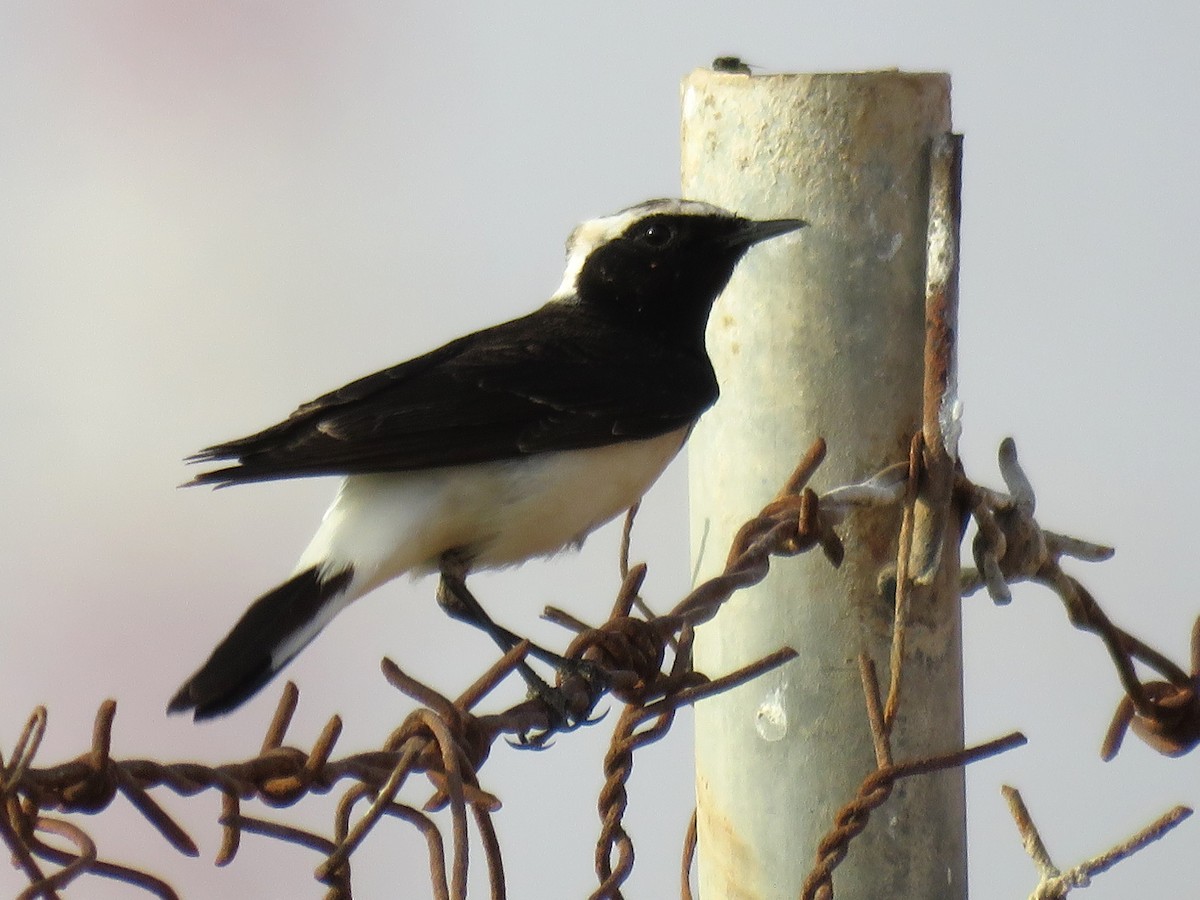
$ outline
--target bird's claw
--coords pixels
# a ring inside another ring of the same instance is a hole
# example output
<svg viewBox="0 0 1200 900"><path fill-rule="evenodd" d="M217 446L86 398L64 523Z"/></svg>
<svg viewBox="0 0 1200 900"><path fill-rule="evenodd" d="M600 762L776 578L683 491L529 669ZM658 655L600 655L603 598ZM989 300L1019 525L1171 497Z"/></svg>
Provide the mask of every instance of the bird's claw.
<svg viewBox="0 0 1200 900"><path fill-rule="evenodd" d="M527 667L521 670L529 687L531 696L541 702L547 721L546 727L519 733L516 741L507 742L516 749L542 750L548 748L554 735L568 732L600 722L608 715L608 709L596 716L592 715L595 705L608 689L611 679L603 667L589 660L575 659L564 659L560 668L567 676L575 676L578 680L576 684L551 686Z"/></svg>

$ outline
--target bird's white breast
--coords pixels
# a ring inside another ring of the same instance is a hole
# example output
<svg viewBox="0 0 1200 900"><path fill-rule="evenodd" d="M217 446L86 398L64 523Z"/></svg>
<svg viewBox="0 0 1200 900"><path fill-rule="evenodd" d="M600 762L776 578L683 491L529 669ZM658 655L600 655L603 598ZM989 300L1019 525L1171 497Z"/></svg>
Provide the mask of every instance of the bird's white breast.
<svg viewBox="0 0 1200 900"><path fill-rule="evenodd" d="M332 572L351 564L355 570L353 593L357 596L407 571L426 571L435 568L442 552L461 547L472 555L475 567L500 567L554 552L576 541L636 503L682 446L689 429L681 429L659 437L589 449L544 453L518 459L410 472L347 476L297 569L318 565Z"/></svg>

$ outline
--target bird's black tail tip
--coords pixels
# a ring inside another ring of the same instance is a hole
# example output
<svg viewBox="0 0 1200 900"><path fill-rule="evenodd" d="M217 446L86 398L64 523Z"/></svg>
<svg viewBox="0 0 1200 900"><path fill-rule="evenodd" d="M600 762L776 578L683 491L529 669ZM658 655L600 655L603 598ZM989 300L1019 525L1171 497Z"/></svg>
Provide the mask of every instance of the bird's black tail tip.
<svg viewBox="0 0 1200 900"><path fill-rule="evenodd" d="M192 712L195 721L212 718L231 711L257 693L318 631L325 605L346 588L354 571L348 567L331 576L324 575L317 566L297 574L254 602L201 668L184 683L167 705L168 714ZM313 632L282 657L278 656L280 649L308 627Z"/></svg>
<svg viewBox="0 0 1200 900"><path fill-rule="evenodd" d="M266 655L261 658L261 664L243 671L236 681L225 679L225 686L215 686L214 679L223 673L211 670L208 664L184 684L167 705L168 714L192 712L194 722L216 717L231 711L254 695L272 678L276 671L271 665L270 656Z"/></svg>

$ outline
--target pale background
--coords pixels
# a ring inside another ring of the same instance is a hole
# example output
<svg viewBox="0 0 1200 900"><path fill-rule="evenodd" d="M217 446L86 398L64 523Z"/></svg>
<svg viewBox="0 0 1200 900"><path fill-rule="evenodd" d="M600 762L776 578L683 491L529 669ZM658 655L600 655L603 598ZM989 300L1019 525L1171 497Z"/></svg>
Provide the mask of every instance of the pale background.
<svg viewBox="0 0 1200 900"><path fill-rule="evenodd" d="M201 727L162 714L166 700L254 596L287 573L331 494L329 481L179 492L186 453L274 422L300 402L350 379L539 305L559 281L563 238L578 219L678 190L678 81L719 54L736 53L772 72L898 67L953 73L955 126L966 134L961 352L965 463L976 478L998 486L993 450L1006 433L1016 436L1048 527L1116 544L1117 558L1100 566L1071 565L1116 619L1181 661L1200 601L1195 595L1196 387L1200 374L1197 256L1200 6L1183 3L566 3L53 2L0 5L0 643L0 747L7 753L34 704L51 709L43 765L85 750L97 703L118 697L117 755L222 761L253 754L279 686L229 718ZM1100 851L1178 802L1200 803L1196 756L1166 761L1133 741L1107 766L1096 753L1119 691L1100 641L1070 629L1055 597L1025 586L1006 610L978 596L965 602L969 741L1024 728L1031 746L969 770L971 881L975 898L1023 898L1035 882L997 788L1019 785L1060 865ZM384 653L448 694L463 688L492 656L487 642L436 611L430 582L392 584L344 615L287 672L303 689L292 736L306 744L334 710L347 720L342 752L375 746L410 708L377 674ZM605 725L538 755L497 748L482 777L506 802L498 818L512 897L580 897L590 890ZM229 870L215 871L217 798L165 799L203 846L201 861L183 860L124 808L86 823L106 857L152 868L191 897L318 898L314 854L249 836ZM690 715L682 716L669 740L638 754L627 821L639 853L630 898L675 897L679 843L691 806ZM613 528L575 555L475 582L481 597L513 627L553 642L561 633L534 620L548 601L596 618L617 586ZM647 498L634 553L650 562L647 597L665 607L688 588L684 467L677 462ZM1087 897L1193 896L1200 879L1200 824L1192 823L1097 881ZM425 895L424 842L406 825L383 826L355 860L359 898ZM67 896L126 897L134 892L93 878ZM311 800L297 819L326 830L331 803ZM0 897L16 894L22 877L2 867Z"/></svg>

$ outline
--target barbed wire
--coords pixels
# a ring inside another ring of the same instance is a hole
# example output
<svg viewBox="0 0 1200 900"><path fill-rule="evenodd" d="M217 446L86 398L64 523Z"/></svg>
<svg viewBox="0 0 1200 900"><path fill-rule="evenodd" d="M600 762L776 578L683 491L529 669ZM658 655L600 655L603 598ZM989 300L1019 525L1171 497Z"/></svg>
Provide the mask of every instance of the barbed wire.
<svg viewBox="0 0 1200 900"><path fill-rule="evenodd" d="M50 813L95 813L105 808L119 795L126 797L175 850L190 856L199 855L195 842L147 792L161 786L185 797L211 789L222 793L222 843L215 862L224 866L236 856L243 831L258 833L317 850L326 856L315 873L333 899L351 897L349 858L382 817L391 816L413 823L427 839L434 894L439 898L466 896L469 807L482 838L493 897L504 897L502 864L491 818L499 800L479 786L478 772L498 737L552 733L562 718L540 698L529 698L500 713L477 715L472 709L526 658L527 643L512 649L454 701L447 698L385 659L382 666L388 682L421 704L378 750L332 759L343 723L332 716L310 751L283 745L299 695L289 682L257 756L243 762L217 765L112 759L110 751L116 704L106 700L97 714L91 750L66 763L39 769L33 765L46 729L47 711L39 707L30 717L7 763L0 758L0 835L31 883L22 896L56 898L59 890L85 873L124 881L159 897L177 897L172 888L148 872L99 860L94 843L81 827ZM818 546L835 555L841 548L806 482L824 457L824 443L817 441L799 465L779 497L739 532L724 572L696 588L665 616L639 620L629 614L646 567L629 568L610 619L598 628L582 630L566 654L604 667L604 687L625 704L606 762L608 778L602 800L606 823L596 861L601 880L596 896L617 897L632 864L631 845L620 824L633 750L664 734L677 708L751 678L795 656L786 649L713 681L690 668L691 628L710 618L732 593L765 577L771 555L791 555ZM240 813L242 802L255 798L270 807L288 807L311 793L327 793L345 778L355 783L338 802L332 838ZM567 671L557 681L568 710L582 718L595 706L597 682ZM401 789L415 773L424 773L434 790L423 811L395 800ZM452 832L448 854L441 832L425 812L449 808ZM70 842L73 852L51 848L40 837L53 834ZM351 824L353 809L363 799L371 802L365 813ZM675 662L664 671L661 664L673 644ZM47 875L38 860L62 867ZM619 865L607 863L615 848Z"/></svg>
<svg viewBox="0 0 1200 900"><path fill-rule="evenodd" d="M802 900L830 900L833 896L833 871L847 855L851 841L865 829L870 815L890 797L895 783L902 778L955 768L1002 753L1026 743L1026 737L1019 732L1013 732L1003 737L965 749L893 764L890 742L890 729L885 717L873 660L862 654L859 663L870 727L875 746L877 768L866 776L855 796L835 813L833 826L818 844L815 865L805 880L801 893Z"/></svg>
<svg viewBox="0 0 1200 900"><path fill-rule="evenodd" d="M865 829L870 815L888 800L897 779L966 765L1027 743L1020 731L961 750L894 764L890 744L891 733L900 702L908 601L912 587L922 579L919 561L930 558L929 547L916 547L918 486L929 483L923 437L919 433L912 439L908 464L889 467L875 479L874 505L885 505L897 499L895 473L905 469L902 499L904 505L892 583L896 605L890 657L891 678L886 703L882 700L874 662L865 653L858 658L865 705L876 754L876 769L866 775L855 795L835 813L832 826L818 844L815 864L806 878L800 894L802 900L833 900L833 871L846 858L853 840ZM1156 662L1161 671L1171 672L1174 664L1112 624L1078 582L1061 572L1057 560L1064 554L1091 561L1111 557L1111 549L1041 529L1035 521L1032 488L1017 462L1015 444L1007 439L1000 447L1001 472L1011 492L1007 496L973 484L959 471L954 478L954 501L982 524L973 546L980 568L963 570L961 581L964 595L986 584L1000 604L1011 600L1009 581L1038 580L1064 592L1072 622L1102 635L1107 645L1124 651L1114 657L1120 676L1132 657ZM1073 887L1084 887L1092 877L1161 837L1193 813L1188 807L1177 806L1151 825L1106 852L1063 873L1051 865L1048 855L1032 853L1042 879L1030 900L1059 900ZM1111 759L1127 726L1159 751L1175 756L1191 748L1163 737L1162 729L1147 725L1158 720L1138 717L1132 695L1124 697L1105 743L1104 758ZM694 811L685 832L681 897L692 900L690 874L697 845L697 815ZM1012 799L1016 789L1004 789L1028 849L1033 826L1026 812L1021 819ZM1200 668L1200 619L1192 635L1193 682ZM1143 685L1132 680L1154 698L1171 696L1159 682ZM1173 683L1166 686L1191 699L1196 695ZM860 485L829 493L854 496Z"/></svg>
<svg viewBox="0 0 1200 900"><path fill-rule="evenodd" d="M1200 743L1200 704L1197 687L1200 676L1200 619L1193 628L1190 673L1153 648L1111 622L1090 592L1078 580L1061 570L1062 556L1089 561L1107 560L1115 552L1109 547L1042 529L1035 518L1036 499L1032 484L1020 465L1014 440L1007 438L1000 445L997 462L1008 490L1007 494L976 485L960 473L955 488L961 506L974 520L978 530L971 546L976 566L962 570L961 593L965 597L985 587L995 604L1004 605L1012 600L1009 584L1031 580L1050 588L1062 601L1071 625L1099 636L1111 657L1124 693L1102 747L1102 758L1114 758L1130 725L1135 734L1160 753L1170 756L1184 755ZM1165 680L1143 683L1137 676L1135 662L1140 662L1162 675Z"/></svg>
<svg viewBox="0 0 1200 900"><path fill-rule="evenodd" d="M34 765L47 725L47 711L40 707L30 716L7 761L0 756L0 836L29 882L21 898L57 898L61 889L85 875L121 880L157 897L176 898L174 889L150 872L100 859L95 842L68 814L100 812L121 795L181 854L198 856L197 844L148 792L162 787L184 797L213 789L221 794L219 866L234 860L244 833L263 835L313 850L323 858L315 873L331 900L352 898L351 856L385 816L407 822L425 838L434 897L462 898L467 891L470 824L480 839L492 898L505 897L503 862L492 816L500 800L480 784L480 772L497 739L543 743L563 730L561 711L535 695L495 714L474 711L496 686L524 663L530 646L522 642L499 659L457 698L447 698L385 658L380 665L388 682L419 705L377 750L333 758L343 722L333 715L309 750L284 744L300 695L288 683L257 755L242 762L214 765L111 758L116 702L107 700L98 710L90 749L71 761L42 768ZM877 766L836 816L805 886L805 898L832 898L832 875L872 811L887 801L896 780L966 764L1024 742L1019 732L964 750L894 764L889 737L901 699L907 595L926 575L930 552L918 511L924 485L931 484L926 446L917 434L907 462L889 467L866 481L817 494L807 484L825 455L824 441L815 442L775 498L737 532L721 574L700 584L662 616L649 610L639 594L647 566L629 564L630 511L620 551L622 582L607 621L593 628L555 608L546 617L577 633L564 655L588 666L560 671L555 686L572 721L584 721L604 692L623 704L604 759L594 897L618 899L635 862L633 843L622 823L629 803L627 787L636 751L668 734L679 708L770 671L796 655L786 647L736 671L711 679L692 667L693 628L712 618L730 595L765 578L772 559L818 549L836 566L845 553L836 529L856 508L903 505L895 575L895 620L888 692L882 698L871 660L859 660ZM951 498L964 530L969 518L978 525L972 548L976 566L961 573L964 595L985 587L997 604L1011 600L1010 583L1030 579L1051 587L1063 601L1071 623L1102 637L1125 693L1104 744L1105 759L1115 754L1128 729L1168 756L1187 753L1200 739L1197 673L1200 669L1200 621L1193 632L1191 674L1109 621L1091 594L1059 565L1063 556L1096 561L1111 556L1111 549L1041 529L1033 515L1037 501L1009 440L998 454L1007 494L981 487L954 471ZM242 812L245 801L279 809L333 790L343 781L351 782L338 800L329 837ZM680 895L690 898L689 873L697 839L694 813L685 840ZM420 808L397 798L421 774L432 794ZM1134 663L1146 664L1166 680L1142 683ZM448 810L449 835L429 814ZM1071 870L1085 877L1107 866ZM1130 843L1131 853L1150 840Z"/></svg>
<svg viewBox="0 0 1200 900"><path fill-rule="evenodd" d="M894 578L894 617L889 658L890 682L885 702L881 695L874 661L865 652L859 655L858 660L868 721L874 746L876 769L867 775L855 795L835 813L833 826L818 843L815 863L802 885L801 900L831 900L834 894L833 871L849 853L850 844L866 827L870 815L887 801L897 780L913 775L926 774L966 765L1024 744L1027 738L1018 732L969 748L928 756L898 764L893 763L891 734L899 711L910 596L916 579L912 573L913 555L928 559L929 547L916 548L917 507L922 487L931 490L932 479L923 478L926 456L924 434L916 433L911 440L902 496L903 507L899 532Z"/></svg>
<svg viewBox="0 0 1200 900"><path fill-rule="evenodd" d="M1064 871L1059 870L1054 864L1018 790L1005 784L1001 789L1022 839L1026 851L1038 869L1039 882L1030 896L1030 900L1062 900L1072 889L1090 886L1091 877L1102 872L1162 837L1192 814L1192 810L1183 806L1176 806L1140 831L1101 854Z"/></svg>

